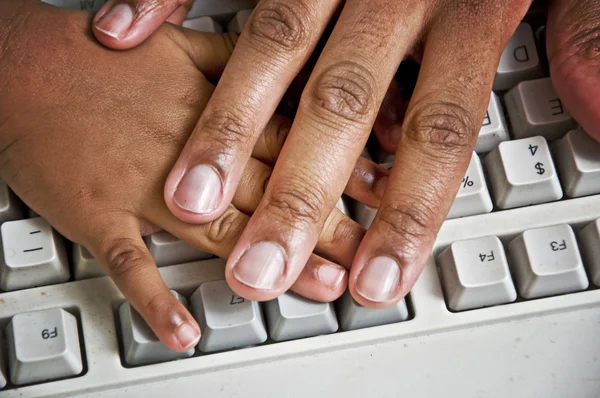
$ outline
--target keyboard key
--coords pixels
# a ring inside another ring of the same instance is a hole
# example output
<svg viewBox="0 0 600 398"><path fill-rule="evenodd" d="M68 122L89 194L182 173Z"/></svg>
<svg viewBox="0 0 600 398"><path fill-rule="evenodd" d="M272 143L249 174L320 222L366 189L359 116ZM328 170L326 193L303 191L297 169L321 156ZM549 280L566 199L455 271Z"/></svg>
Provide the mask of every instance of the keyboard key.
<svg viewBox="0 0 600 398"><path fill-rule="evenodd" d="M512 302L518 297L513 283L502 243L496 236L475 239L455 242L442 252L438 258L438 263L442 276L442 280L449 308L455 311L459 311Z"/></svg>
<svg viewBox="0 0 600 398"><path fill-rule="evenodd" d="M561 138L567 131L577 128L577 124L564 107L554 89L550 78L541 79L521 82L507 93L505 97L505 102L512 128L513 135L517 139L540 135L550 140Z"/></svg>
<svg viewBox="0 0 600 398"><path fill-rule="evenodd" d="M341 197L336 204L336 208L341 212L347 216L350 217L349 208L347 204L345 199L342 197Z"/></svg>
<svg viewBox="0 0 600 398"><path fill-rule="evenodd" d="M598 219L586 226L579 234L581 246L581 251L588 274L593 284L600 287L600 219Z"/></svg>
<svg viewBox="0 0 600 398"><path fill-rule="evenodd" d="M562 190L546 140L542 137L533 137L525 139L503 142L485 158L496 206L505 209L549 202L560 199L562 195Z"/></svg>
<svg viewBox="0 0 600 398"><path fill-rule="evenodd" d="M7 327L6 332L8 347L8 353L11 382L17 385L27 384L68 377L77 375L82 372L83 367L79 342L78 326L75 316L60 308L39 311L15 315Z"/></svg>
<svg viewBox="0 0 600 398"><path fill-rule="evenodd" d="M562 139L556 143L555 152L557 163L557 167L560 174L562 185L566 195L571 198L585 196L595 194L600 194L600 144L592 138L581 129L571 131Z"/></svg>
<svg viewBox="0 0 600 398"><path fill-rule="evenodd" d="M203 16L209 16L215 18L217 21L222 22L229 21L239 10L251 9L256 5L257 1L255 0L196 0L187 15L187 19L191 19Z"/></svg>
<svg viewBox="0 0 600 398"><path fill-rule="evenodd" d="M213 18L208 16L201 17L185 20L182 24L183 27L195 30L200 32L217 33L222 32L222 28Z"/></svg>
<svg viewBox="0 0 600 398"><path fill-rule="evenodd" d="M0 180L0 224L9 221L17 220L25 218L24 207L20 201L16 196L4 182Z"/></svg>
<svg viewBox="0 0 600 398"><path fill-rule="evenodd" d="M93 12L97 11L105 4L107 0L42 0L43 2L54 5L59 7L72 9L79 10L89 11Z"/></svg>
<svg viewBox="0 0 600 398"><path fill-rule="evenodd" d="M316 302L302 297L292 292L287 292L277 298L266 303L266 314L268 323L268 327L271 339L278 341L297 339L331 333L337 331L338 325L334 310L332 303L326 303Z"/></svg>
<svg viewBox="0 0 600 398"><path fill-rule="evenodd" d="M525 298L535 298L585 290L589 285L573 231L569 225L558 225L550 227L527 230L509 243L508 248L511 261L511 267L520 295Z"/></svg>
<svg viewBox="0 0 600 398"><path fill-rule="evenodd" d="M127 364L135 366L168 361L192 356L194 353L194 348L184 352L176 352L169 349L159 340L137 311L131 306L129 302L124 302L119 309L119 315L121 330L121 335L123 340L124 360ZM187 300L177 292L172 291L176 298L185 305L187 305Z"/></svg>
<svg viewBox="0 0 600 398"><path fill-rule="evenodd" d="M227 31L236 33L240 34L243 30L246 23L253 11L251 8L246 10L242 10L236 13L234 17L229 23L227 27Z"/></svg>
<svg viewBox="0 0 600 398"><path fill-rule="evenodd" d="M352 298L348 290L335 302L340 324L340 328L345 331L353 330L401 322L407 320L409 315L405 300L403 299L395 305L384 309L374 309L361 306Z"/></svg>
<svg viewBox="0 0 600 398"><path fill-rule="evenodd" d="M150 253L154 259L158 267L203 260L210 258L212 254L200 251L190 246L186 243L167 232L163 231L145 237L145 241Z"/></svg>
<svg viewBox="0 0 600 398"><path fill-rule="evenodd" d="M479 157L474 151L465 176L462 181L461 185L454 202L450 210L447 219L474 215L492 212L493 206L484 176L483 171Z"/></svg>
<svg viewBox="0 0 600 398"><path fill-rule="evenodd" d="M510 89L521 81L539 78L544 76L543 69L539 59L532 29L530 25L526 23L522 23L518 27L502 54L496 74L493 89L496 91L502 91Z"/></svg>
<svg viewBox="0 0 600 398"><path fill-rule="evenodd" d="M496 94L492 92L487 111L481 128L479 134L475 150L478 153L483 153L488 152L496 148L500 142L506 141L510 139L506 126L506 122L504 117L502 108L499 100Z"/></svg>
<svg viewBox="0 0 600 398"><path fill-rule="evenodd" d="M72 251L72 255L75 280L79 280L105 276L106 274L99 262L92 256L86 248L78 244L73 244Z"/></svg>
<svg viewBox="0 0 600 398"><path fill-rule="evenodd" d="M198 322L202 332L202 336L198 345L198 349L203 352L213 352L245 347L260 344L266 341L267 335L263 315L258 302L247 300L235 294L229 287L225 280L203 283L191 297L191 304L194 316Z"/></svg>
<svg viewBox="0 0 600 398"><path fill-rule="evenodd" d="M3 349L3 342L2 335L0 332L0 389L4 388L7 384L7 377L5 359Z"/></svg>
<svg viewBox="0 0 600 398"><path fill-rule="evenodd" d="M29 219L7 222L0 227L2 238L3 260L0 264L0 289L5 290L14 290L44 285L66 282L70 276L66 253L62 239L58 233L54 231L48 222L42 218Z"/></svg>

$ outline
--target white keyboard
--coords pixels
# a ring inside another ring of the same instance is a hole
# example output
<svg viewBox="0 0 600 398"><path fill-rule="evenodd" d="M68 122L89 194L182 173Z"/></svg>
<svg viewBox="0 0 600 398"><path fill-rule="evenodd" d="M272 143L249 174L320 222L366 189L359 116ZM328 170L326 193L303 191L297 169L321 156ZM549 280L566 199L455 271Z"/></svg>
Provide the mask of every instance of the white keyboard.
<svg viewBox="0 0 600 398"><path fill-rule="evenodd" d="M289 292L268 303L251 302L234 294L223 280L224 261L193 249L168 234L158 232L145 240L173 294L188 306L204 331L198 347L183 353L170 352L157 339L86 250L63 239L46 221L29 211L3 183L0 188L0 397L302 397L311 396L326 397L600 397L600 146L581 131L560 103L546 74L532 25L522 24L503 55L477 146L448 219L443 225L429 261L407 299L388 309L374 310L358 306L347 293L334 303L315 303ZM184 26L205 31L241 31L254 1L198 0ZM104 1L51 0L58 5L96 10ZM357 205L352 216L367 227L377 210ZM393 155L378 160L393 168Z"/></svg>

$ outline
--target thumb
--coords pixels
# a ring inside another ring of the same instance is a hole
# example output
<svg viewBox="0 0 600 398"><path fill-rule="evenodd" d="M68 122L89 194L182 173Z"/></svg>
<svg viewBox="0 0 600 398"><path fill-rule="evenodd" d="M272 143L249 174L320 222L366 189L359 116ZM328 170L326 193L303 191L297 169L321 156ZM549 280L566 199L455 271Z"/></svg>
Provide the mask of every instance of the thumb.
<svg viewBox="0 0 600 398"><path fill-rule="evenodd" d="M93 22L93 32L97 39L107 47L118 50L130 49L138 45L148 38L162 24L168 20L173 23L180 24L195 0L109 0L97 13Z"/></svg>
<svg viewBox="0 0 600 398"><path fill-rule="evenodd" d="M547 41L548 55L553 84L559 96L570 113L583 128L591 135L600 141L600 98L597 94L600 90L600 3L596 0L554 0L551 5L548 18Z"/></svg>

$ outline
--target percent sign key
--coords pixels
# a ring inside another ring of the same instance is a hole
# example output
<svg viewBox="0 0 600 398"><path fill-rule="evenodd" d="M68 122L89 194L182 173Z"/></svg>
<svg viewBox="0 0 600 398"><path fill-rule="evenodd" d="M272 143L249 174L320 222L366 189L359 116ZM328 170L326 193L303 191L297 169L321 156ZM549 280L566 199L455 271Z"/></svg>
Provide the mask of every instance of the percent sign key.
<svg viewBox="0 0 600 398"><path fill-rule="evenodd" d="M474 183L470 178L469 176L465 176L462 181L462 187L464 188L471 187L475 184Z"/></svg>

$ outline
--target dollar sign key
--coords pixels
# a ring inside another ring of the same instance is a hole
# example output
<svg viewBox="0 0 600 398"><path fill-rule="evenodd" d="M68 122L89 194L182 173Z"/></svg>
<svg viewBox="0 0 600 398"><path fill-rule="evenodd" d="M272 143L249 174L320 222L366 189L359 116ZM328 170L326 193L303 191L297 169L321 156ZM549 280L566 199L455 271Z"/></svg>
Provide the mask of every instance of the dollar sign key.
<svg viewBox="0 0 600 398"><path fill-rule="evenodd" d="M537 174L542 175L545 173L545 169L542 167L544 166L543 163L539 162L537 163L536 163L535 167L537 170Z"/></svg>

